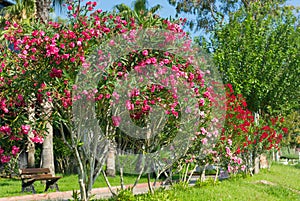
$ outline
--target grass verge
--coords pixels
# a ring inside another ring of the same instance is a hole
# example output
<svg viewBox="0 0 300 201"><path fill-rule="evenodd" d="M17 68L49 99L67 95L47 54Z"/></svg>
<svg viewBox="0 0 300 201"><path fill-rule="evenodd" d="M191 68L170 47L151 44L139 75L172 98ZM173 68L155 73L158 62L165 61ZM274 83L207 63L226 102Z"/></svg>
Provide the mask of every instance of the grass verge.
<svg viewBox="0 0 300 201"><path fill-rule="evenodd" d="M158 201L170 200L185 201L187 200L192 201L230 201L234 200L245 201L300 201L300 164L293 166L287 166L278 164L274 164L270 170L263 170L258 174L251 177L247 176L247 177L238 176L215 184L209 180L205 183L194 187L189 187L179 184L176 185L169 190L160 189L153 194L147 194L136 196L131 195L130 192L124 192L117 198L113 198L109 200L119 200ZM0 197L5 197L28 194L31 193L20 193L21 187L21 182L17 179L2 179L0 181ZM71 175L69 176L64 176L58 183L61 191L74 190L78 190L77 175ZM105 187L104 179L100 176L95 183L94 188ZM125 176L125 184L135 183L135 176ZM35 186L38 193L43 193L44 185L37 182ZM110 181L113 186L119 185L119 177L110 178ZM146 178L142 178L140 182L146 182Z"/></svg>
<svg viewBox="0 0 300 201"><path fill-rule="evenodd" d="M0 197L7 197L25 195L32 194L31 192L27 192L21 193L21 179L15 178L11 179L5 178L0 178ZM57 174L57 176L62 176L62 177L58 182L58 184L60 191L66 191L79 190L78 180L77 175L63 175ZM36 181L34 184L35 189L37 193L43 193L46 185L39 181ZM97 178L97 179L94 185L94 188L106 187L106 185L103 177L102 175ZM125 175L124 178L124 183L127 184L132 184L135 182L136 176L132 175ZM120 184L120 180L119 176L115 176L117 177L108 178L112 186L119 186ZM139 183L143 183L147 182L147 181L146 177L142 177ZM50 190L47 192L55 192L55 190L48 189Z"/></svg>

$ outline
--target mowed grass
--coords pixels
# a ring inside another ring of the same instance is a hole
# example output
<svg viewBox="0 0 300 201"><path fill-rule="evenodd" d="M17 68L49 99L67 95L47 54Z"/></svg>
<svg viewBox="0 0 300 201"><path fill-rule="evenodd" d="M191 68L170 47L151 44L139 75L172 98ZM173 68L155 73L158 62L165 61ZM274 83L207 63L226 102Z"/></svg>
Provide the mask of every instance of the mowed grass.
<svg viewBox="0 0 300 201"><path fill-rule="evenodd" d="M260 173L252 177L240 178L242 177L222 181L215 185L210 184L199 187L182 188L178 187L173 190L168 190L160 192L164 196L158 196L158 199L148 197L144 200L166 200L161 198L167 197L167 200L188 201L233 201L231 200L245 201L300 201L300 163L296 166L289 166L274 164L271 168L271 170L261 170ZM17 179L8 179L0 178L0 197L6 197L19 195L32 194L30 193L21 193L21 182ZM78 190L77 175L72 175L63 177L58 183L61 191ZM94 188L102 187L106 186L103 178L100 176L95 183ZM44 185L39 182L35 182L35 187L38 193L42 193L44 189ZM136 177L127 175L125 178L125 183L130 184L134 183ZM111 185L115 186L119 186L119 177L110 178ZM140 182L146 182L146 178L142 178Z"/></svg>
<svg viewBox="0 0 300 201"><path fill-rule="evenodd" d="M0 197L5 197L16 196L32 194L31 192L26 192L22 193L21 190L21 180L17 178L11 179L4 178L0 178ZM57 176L62 176L62 177L58 182L59 190L62 191L66 191L79 190L78 179L77 175L63 175L57 174ZM34 184L35 189L37 193L43 193L45 189L45 184L37 180ZM106 184L104 179L102 175L100 175L97 179L94 185L94 188L106 187ZM124 183L127 184L132 184L135 182L136 176L132 175L125 175L124 178ZM117 177L113 177L109 178L110 184L113 186L119 186L120 184L120 176L115 176ZM147 181L146 177L142 177L139 183L143 183ZM49 189L48 192L55 192L55 190Z"/></svg>
<svg viewBox="0 0 300 201"><path fill-rule="evenodd" d="M276 164L272 166L270 171L266 170L262 170L259 174L252 177L242 178L236 179L232 179L220 182L219 184L214 186L210 185L202 187L196 187L190 188L186 190L171 190L169 193L177 200L202 201L229 201L233 200L246 201L293 201L300 200L300 167L294 166L287 166Z"/></svg>

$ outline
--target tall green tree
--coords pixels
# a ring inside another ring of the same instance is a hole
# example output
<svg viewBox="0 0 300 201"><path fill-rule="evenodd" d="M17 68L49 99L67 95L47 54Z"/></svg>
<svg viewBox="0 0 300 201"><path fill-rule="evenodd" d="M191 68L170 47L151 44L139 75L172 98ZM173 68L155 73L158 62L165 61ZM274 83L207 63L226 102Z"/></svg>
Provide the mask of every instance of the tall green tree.
<svg viewBox="0 0 300 201"><path fill-rule="evenodd" d="M265 114L274 112L281 113L284 111L289 111L293 108L299 108L300 94L300 37L299 39L300 30L299 23L291 8L283 6L281 4L272 2L266 3L259 2L255 3L251 3L247 9L242 8L230 16L229 23L218 29L214 33L211 39L211 49L213 52L215 62L223 76L224 83L231 83L237 93L242 93L246 99L250 109L254 112L259 112Z"/></svg>
<svg viewBox="0 0 300 201"><path fill-rule="evenodd" d="M140 23L146 18L153 15L154 14L161 8L161 5L158 4L150 8L148 8L148 1L146 0L136 0L132 2L132 8L131 8L125 4L120 4L115 6L114 8L124 16L128 19L134 17L132 18L136 18Z"/></svg>
<svg viewBox="0 0 300 201"><path fill-rule="evenodd" d="M285 118L285 124L288 129L288 134L285 140L286 146L287 144L290 148L295 149L296 147L300 147L300 110L296 110L292 112Z"/></svg>
<svg viewBox="0 0 300 201"><path fill-rule="evenodd" d="M8 6L2 9L1 12L2 17L0 17L0 21L2 25L3 25L5 21L10 20L8 21L22 22L29 23L30 20L35 18L41 20L45 22L49 20L49 13L53 11L56 8L61 11L64 0L15 0L15 4L10 6Z"/></svg>
<svg viewBox="0 0 300 201"><path fill-rule="evenodd" d="M34 2L35 7L36 11L35 9L36 18L44 22L47 22L49 19L49 15L51 11L52 10L56 8L54 7L58 7L59 9L63 8L61 7L65 0L30 0Z"/></svg>
<svg viewBox="0 0 300 201"><path fill-rule="evenodd" d="M258 0L168 0L171 5L175 6L178 15L183 13L187 13L195 15L195 19L188 19L187 24L191 29L198 30L202 30L209 31L214 30L215 27L223 25L228 19L230 14L235 12L242 8L248 9L252 3L258 2ZM287 0L260 0L261 4L266 4L269 2L279 2L283 3Z"/></svg>

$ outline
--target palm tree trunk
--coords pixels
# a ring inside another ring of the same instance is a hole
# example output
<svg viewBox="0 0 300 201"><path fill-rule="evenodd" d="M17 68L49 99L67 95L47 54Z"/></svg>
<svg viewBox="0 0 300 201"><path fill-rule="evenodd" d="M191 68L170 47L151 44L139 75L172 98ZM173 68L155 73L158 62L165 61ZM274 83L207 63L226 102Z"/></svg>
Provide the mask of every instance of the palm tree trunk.
<svg viewBox="0 0 300 201"><path fill-rule="evenodd" d="M32 168L35 167L35 146L34 142L32 142L31 138L34 138L34 135L31 128L28 134L28 138L27 151L28 155L27 156L27 166L28 168ZM28 110L29 122L34 122L35 110L35 105L34 107L35 99L33 99L31 103L29 105Z"/></svg>
<svg viewBox="0 0 300 201"><path fill-rule="evenodd" d="M106 171L106 175L110 177L115 177L116 173L115 168L115 148L113 143L111 142L110 141L107 155L106 165L107 165Z"/></svg>
<svg viewBox="0 0 300 201"><path fill-rule="evenodd" d="M35 145L30 139L28 142L27 149L28 155L27 162L28 162L27 166L28 168L32 168L35 167Z"/></svg>
<svg viewBox="0 0 300 201"><path fill-rule="evenodd" d="M35 0L36 16L36 18L40 20L45 23L48 21L49 17L50 10L52 1L50 0Z"/></svg>
<svg viewBox="0 0 300 201"><path fill-rule="evenodd" d="M43 111L46 118L45 120L47 121L46 126L46 128L47 132L45 137L44 138L42 154L41 158L42 162L42 167L45 168L49 168L52 175L56 174L55 173L54 161L53 146L53 128L49 119L51 115L52 107L52 105L48 102L46 101L43 105Z"/></svg>

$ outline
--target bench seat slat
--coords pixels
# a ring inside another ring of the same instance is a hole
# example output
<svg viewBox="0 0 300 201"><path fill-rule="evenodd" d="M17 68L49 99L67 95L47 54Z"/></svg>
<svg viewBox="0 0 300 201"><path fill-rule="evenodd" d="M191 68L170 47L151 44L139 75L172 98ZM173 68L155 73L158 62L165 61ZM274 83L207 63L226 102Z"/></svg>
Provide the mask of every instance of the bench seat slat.
<svg viewBox="0 0 300 201"><path fill-rule="evenodd" d="M32 178L36 179L43 178L52 178L52 175L50 174L40 174L36 175L32 175Z"/></svg>
<svg viewBox="0 0 300 201"><path fill-rule="evenodd" d="M40 176L34 176L33 179L38 180L52 180L59 179L62 177L52 177L52 175L50 176L46 176L42 175Z"/></svg>
<svg viewBox="0 0 300 201"><path fill-rule="evenodd" d="M29 168L25 169L20 169L21 176L23 174L37 174L41 173L39 174L43 173L45 174L50 173L50 172L49 168Z"/></svg>

